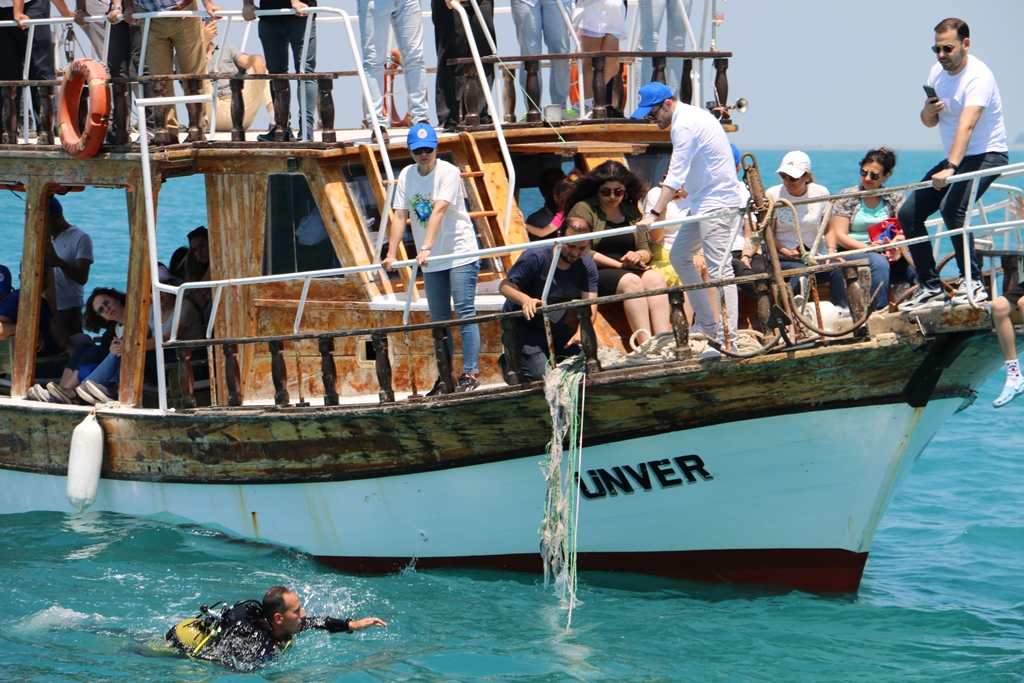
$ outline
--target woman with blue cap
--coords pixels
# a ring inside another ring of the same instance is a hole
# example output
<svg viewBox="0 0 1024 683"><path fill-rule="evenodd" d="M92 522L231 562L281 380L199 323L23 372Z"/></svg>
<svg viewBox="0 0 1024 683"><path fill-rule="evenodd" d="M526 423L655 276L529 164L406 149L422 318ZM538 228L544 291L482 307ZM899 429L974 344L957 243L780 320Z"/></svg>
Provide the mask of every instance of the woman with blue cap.
<svg viewBox="0 0 1024 683"><path fill-rule="evenodd" d="M393 212L387 257L381 262L385 268L392 269L405 231L406 220L411 218L411 228L417 250L416 260L422 270L431 322L449 320L453 308L458 319L475 316L475 294L480 265L477 257L430 262L431 258L475 251L478 245L474 227L465 206L465 198L461 176L457 167L437 158L438 137L429 124L421 123L411 127L407 137L408 146L416 164L405 167L400 173L392 204ZM477 324L461 325L463 371L455 386L455 392L473 391L478 385L479 330ZM442 393L445 385L439 377L428 396Z"/></svg>

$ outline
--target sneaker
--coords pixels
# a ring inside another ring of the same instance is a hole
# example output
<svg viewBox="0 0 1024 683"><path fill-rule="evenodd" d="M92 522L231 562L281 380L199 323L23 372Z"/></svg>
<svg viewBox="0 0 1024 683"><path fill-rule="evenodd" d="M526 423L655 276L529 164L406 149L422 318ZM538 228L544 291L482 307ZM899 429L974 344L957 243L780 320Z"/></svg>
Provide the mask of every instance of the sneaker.
<svg viewBox="0 0 1024 683"><path fill-rule="evenodd" d="M444 133L458 133L458 123L453 120L447 120L442 124L442 128Z"/></svg>
<svg viewBox="0 0 1024 683"><path fill-rule="evenodd" d="M1017 382L1014 384L1009 383L1005 385L999 396L993 402L993 408L999 408L1004 406L1023 393L1024 393L1024 377L1019 377Z"/></svg>
<svg viewBox="0 0 1024 683"><path fill-rule="evenodd" d="M100 402L85 389L81 384L75 390L78 397L87 405L96 405Z"/></svg>
<svg viewBox="0 0 1024 683"><path fill-rule="evenodd" d="M964 278L960 278L957 282L956 288L950 301L956 305L969 304L966 282ZM974 302L981 302L988 299L988 295L983 283L979 280L972 280L971 285L972 298Z"/></svg>
<svg viewBox="0 0 1024 683"><path fill-rule="evenodd" d="M267 133L257 135L257 140L261 142L277 142L275 135L277 130L277 126L271 126ZM284 140L286 142L294 140L294 137L291 132L286 130Z"/></svg>
<svg viewBox="0 0 1024 683"><path fill-rule="evenodd" d="M46 389L39 385L32 385L28 390L26 398L29 400L47 403L53 403L57 402L49 393Z"/></svg>
<svg viewBox="0 0 1024 683"><path fill-rule="evenodd" d="M946 297L941 288L931 288L923 285L919 285L917 291L906 301L899 305L899 310L905 312L921 310L933 307L945 305L947 301Z"/></svg>
<svg viewBox="0 0 1024 683"><path fill-rule="evenodd" d="M47 392L54 398L56 402L73 405L77 403L76 397L67 393L64 389L54 382L51 382L46 385Z"/></svg>
<svg viewBox="0 0 1024 683"><path fill-rule="evenodd" d="M441 395L447 393L445 389L445 385L439 377L435 383L432 389L426 393L427 397Z"/></svg>
<svg viewBox="0 0 1024 683"><path fill-rule="evenodd" d="M479 385L479 380L468 373L463 373L460 377L454 389L455 393L464 393L474 391Z"/></svg>
<svg viewBox="0 0 1024 683"><path fill-rule="evenodd" d="M99 403L105 403L115 401L117 397L111 393L108 389L90 380L86 380L82 385L89 394L96 398Z"/></svg>

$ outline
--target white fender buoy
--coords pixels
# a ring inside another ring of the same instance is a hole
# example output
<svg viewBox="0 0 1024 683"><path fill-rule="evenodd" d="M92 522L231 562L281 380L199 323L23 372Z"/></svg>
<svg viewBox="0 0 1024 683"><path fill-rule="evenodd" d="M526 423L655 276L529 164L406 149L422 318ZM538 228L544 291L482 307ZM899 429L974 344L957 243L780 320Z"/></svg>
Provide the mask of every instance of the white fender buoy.
<svg viewBox="0 0 1024 683"><path fill-rule="evenodd" d="M104 438L103 429L99 426L94 412L88 415L74 430L71 443L68 465L66 496L70 504L80 512L92 505L95 501L98 488L103 457Z"/></svg>

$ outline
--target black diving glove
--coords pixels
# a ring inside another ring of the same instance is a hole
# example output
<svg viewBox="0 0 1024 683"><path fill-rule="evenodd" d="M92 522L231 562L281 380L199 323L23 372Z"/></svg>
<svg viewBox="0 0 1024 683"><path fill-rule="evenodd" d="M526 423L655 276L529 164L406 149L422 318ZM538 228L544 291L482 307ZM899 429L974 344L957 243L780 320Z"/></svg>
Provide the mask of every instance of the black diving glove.
<svg viewBox="0 0 1024 683"><path fill-rule="evenodd" d="M325 628L329 633L346 632L351 632L349 628L350 619L338 619L327 617L325 620Z"/></svg>

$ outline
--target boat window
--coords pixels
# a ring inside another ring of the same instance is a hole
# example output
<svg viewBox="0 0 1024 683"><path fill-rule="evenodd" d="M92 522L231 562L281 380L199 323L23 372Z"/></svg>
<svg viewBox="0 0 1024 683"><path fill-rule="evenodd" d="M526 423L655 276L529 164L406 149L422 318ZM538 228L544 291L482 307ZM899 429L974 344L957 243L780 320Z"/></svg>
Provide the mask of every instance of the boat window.
<svg viewBox="0 0 1024 683"><path fill-rule="evenodd" d="M268 177L264 267L264 274L273 275L339 267L339 262L305 176L297 174L275 174Z"/></svg>
<svg viewBox="0 0 1024 683"><path fill-rule="evenodd" d="M627 166L651 187L655 187L660 183L667 172L669 164L671 148L667 146L660 146L650 145L644 153L637 155L630 155L626 157Z"/></svg>

